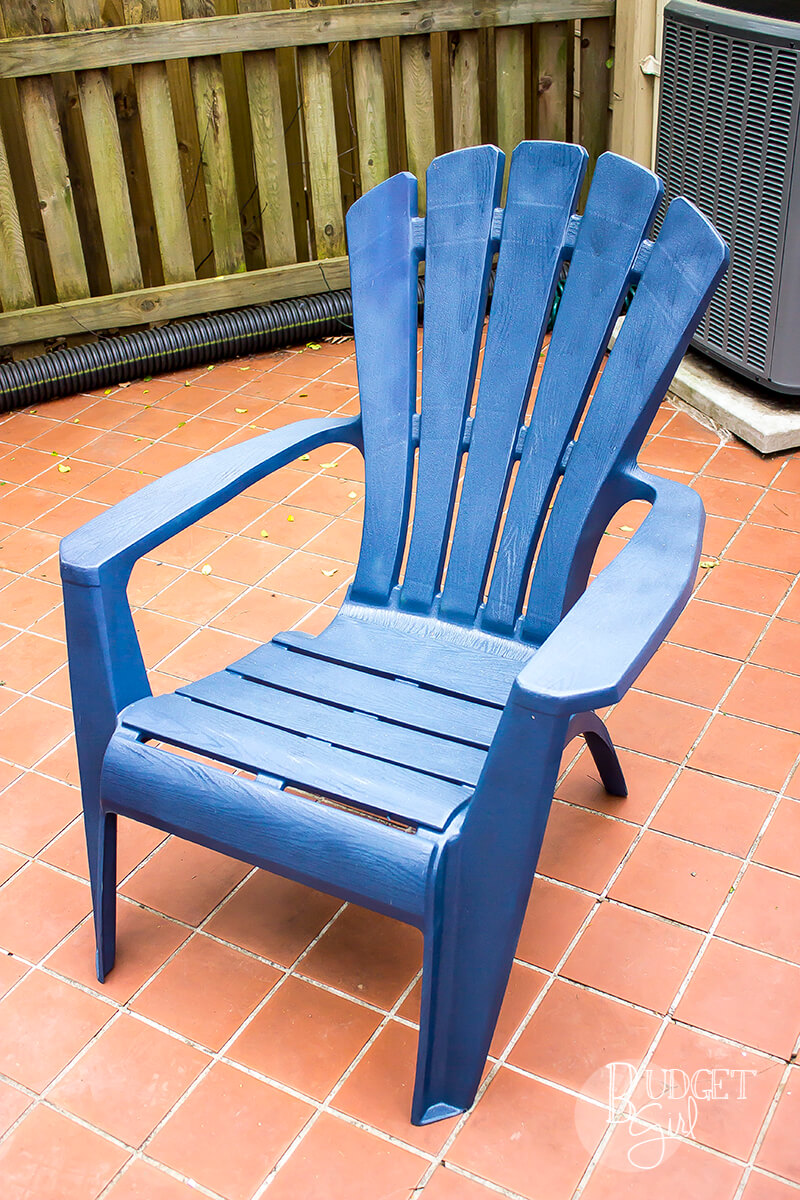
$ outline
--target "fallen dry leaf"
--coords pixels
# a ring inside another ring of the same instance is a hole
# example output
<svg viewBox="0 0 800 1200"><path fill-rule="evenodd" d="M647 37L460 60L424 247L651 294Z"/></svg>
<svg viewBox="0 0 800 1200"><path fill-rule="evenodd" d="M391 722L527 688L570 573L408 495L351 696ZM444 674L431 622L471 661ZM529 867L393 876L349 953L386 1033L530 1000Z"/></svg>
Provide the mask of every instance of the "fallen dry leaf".
<svg viewBox="0 0 800 1200"><path fill-rule="evenodd" d="M336 574L338 569L334 568L329 570L323 569L321 573L326 577L331 577Z"/></svg>

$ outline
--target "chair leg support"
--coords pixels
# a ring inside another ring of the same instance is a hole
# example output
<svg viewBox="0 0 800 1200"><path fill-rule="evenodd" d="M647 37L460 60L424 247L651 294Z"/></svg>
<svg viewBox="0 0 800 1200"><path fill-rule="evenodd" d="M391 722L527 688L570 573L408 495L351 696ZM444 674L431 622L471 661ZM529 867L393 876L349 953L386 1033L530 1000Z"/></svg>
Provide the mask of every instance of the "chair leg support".
<svg viewBox="0 0 800 1200"><path fill-rule="evenodd" d="M604 722L594 712L586 712L573 717L570 722L566 742L577 736L582 735L592 756L605 789L611 795L625 798L628 794L628 789L615 747Z"/></svg>
<svg viewBox="0 0 800 1200"><path fill-rule="evenodd" d="M98 981L102 983L114 965L116 941L116 874L117 852L117 814L99 811L95 814L85 810L84 815L90 871L96 944L96 972Z"/></svg>

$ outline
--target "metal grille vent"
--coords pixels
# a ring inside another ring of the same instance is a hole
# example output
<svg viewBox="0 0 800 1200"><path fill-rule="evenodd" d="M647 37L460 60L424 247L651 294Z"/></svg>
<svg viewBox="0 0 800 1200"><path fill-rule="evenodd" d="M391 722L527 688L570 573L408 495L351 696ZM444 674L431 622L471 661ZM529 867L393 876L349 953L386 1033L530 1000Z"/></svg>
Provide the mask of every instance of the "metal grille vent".
<svg viewBox="0 0 800 1200"><path fill-rule="evenodd" d="M794 48L752 40L715 29L681 22L665 14L661 96L655 170L666 182L662 215L672 198L682 194L697 204L731 246L730 269L716 293L695 336L695 344L718 353L756 374L766 372L770 355L781 245L791 173L796 94L800 84L800 56Z"/></svg>

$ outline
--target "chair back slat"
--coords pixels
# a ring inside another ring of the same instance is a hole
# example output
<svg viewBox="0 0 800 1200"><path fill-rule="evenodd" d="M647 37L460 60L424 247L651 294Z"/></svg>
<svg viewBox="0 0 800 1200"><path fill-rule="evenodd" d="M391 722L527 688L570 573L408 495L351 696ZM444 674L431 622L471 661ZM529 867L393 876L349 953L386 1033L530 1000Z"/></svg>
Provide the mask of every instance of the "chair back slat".
<svg viewBox="0 0 800 1200"><path fill-rule="evenodd" d="M347 221L356 347L365 457L366 499L361 551L351 597L364 603L385 604L397 581L407 533L413 458L412 426L415 411L418 307L417 294L420 247L416 244L412 222L417 213L417 180L405 172L391 178L365 194L348 212Z"/></svg>
<svg viewBox="0 0 800 1200"><path fill-rule="evenodd" d="M597 546L608 521L626 497L622 490L620 470L635 460L649 425L728 262L728 249L711 225L693 205L680 197L671 204L642 276L634 298L596 390L567 466L543 539L533 579L523 633L533 641L542 641L584 590Z"/></svg>
<svg viewBox="0 0 800 1200"><path fill-rule="evenodd" d="M612 331L630 285L634 263L661 196L661 183L650 171L610 152L598 160L548 351L502 533L483 617L485 627L510 634L519 616L536 548L558 479L565 450L579 422Z"/></svg>
<svg viewBox="0 0 800 1200"><path fill-rule="evenodd" d="M528 142L518 145L512 157L494 289L471 438L439 615L460 622L474 621L482 595L511 470L515 445L530 391L564 257L568 226L577 202L588 156L578 145L553 142Z"/></svg>
<svg viewBox="0 0 800 1200"><path fill-rule="evenodd" d="M428 170L425 245L425 306L419 453L414 515L407 562L400 597L401 608L416 612L429 612L440 583L459 475L465 426L473 391L492 260L496 244L492 238L493 221L503 181L504 155L496 147L482 146L447 154L433 161Z"/></svg>

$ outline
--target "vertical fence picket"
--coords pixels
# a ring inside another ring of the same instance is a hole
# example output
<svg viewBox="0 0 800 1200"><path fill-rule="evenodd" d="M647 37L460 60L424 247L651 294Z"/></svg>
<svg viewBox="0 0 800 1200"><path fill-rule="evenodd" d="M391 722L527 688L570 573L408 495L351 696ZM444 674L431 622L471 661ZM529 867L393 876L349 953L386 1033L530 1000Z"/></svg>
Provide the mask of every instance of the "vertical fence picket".
<svg viewBox="0 0 800 1200"><path fill-rule="evenodd" d="M215 267L217 275L237 273L246 270L228 111L220 58L217 54L190 60L190 72L199 132L203 172L212 238ZM213 0L183 0L184 17L213 16Z"/></svg>
<svg viewBox="0 0 800 1200"><path fill-rule="evenodd" d="M264 247L265 266L276 266L297 261L289 172L288 168L277 56L274 50L248 52L244 54L244 65L251 122L258 201ZM239 0L239 12L264 11L264 0Z"/></svg>
<svg viewBox="0 0 800 1200"><path fill-rule="evenodd" d="M265 264L263 239L258 204L258 192L252 131L249 109L249 99L242 53L225 53L220 58L230 127L235 175L240 203L240 217L247 270L264 268ZM215 0L216 16L232 16L238 14L238 0Z"/></svg>
<svg viewBox="0 0 800 1200"><path fill-rule="evenodd" d="M193 256L193 267L198 278L214 276L214 266L209 216L205 190L201 176L202 169L200 144L188 60L171 60L165 64L173 114ZM137 4L142 11L143 22L182 20L181 0L124 0L127 9L129 4L133 13ZM127 17L128 23L135 23L136 17Z"/></svg>
<svg viewBox="0 0 800 1200"><path fill-rule="evenodd" d="M4 139L0 130L0 300L5 311L33 306L36 302L28 263L15 192Z"/></svg>
<svg viewBox="0 0 800 1200"><path fill-rule="evenodd" d="M516 145L525 138L526 128L525 94L526 88L525 40L526 34L524 27L497 28L495 36L497 114L497 143L506 155L506 181L508 176L511 154Z"/></svg>
<svg viewBox="0 0 800 1200"><path fill-rule="evenodd" d="M579 125L579 140L589 153L589 160L580 203L584 204L597 158L609 145L611 68L610 21L606 18L582 19L581 26Z"/></svg>
<svg viewBox="0 0 800 1200"><path fill-rule="evenodd" d="M479 80L479 32L475 29L454 34L451 38L451 79L453 143L455 149L481 144L481 110Z"/></svg>
<svg viewBox="0 0 800 1200"><path fill-rule="evenodd" d="M64 145L59 120L53 83L50 77L39 76L20 80L18 85L23 118L58 300L63 301L89 296L89 286ZM4 11L7 32L12 36L32 35L38 33L35 13L21 0L6 0Z"/></svg>
<svg viewBox="0 0 800 1200"><path fill-rule="evenodd" d="M559 21L540 24L538 32L538 99L537 130L539 139L567 141L570 133L569 111L571 102L568 73L569 45L572 34L569 21Z"/></svg>
<svg viewBox="0 0 800 1200"><path fill-rule="evenodd" d="M425 171L436 154L433 87L430 38L425 35L411 35L401 39L400 48L402 71L403 102L408 169L419 179L419 207L422 212L425 206Z"/></svg>
<svg viewBox="0 0 800 1200"><path fill-rule="evenodd" d="M97 201L99 218L112 292L127 291L142 287L143 283L134 224L113 94L107 71L89 70L75 73ZM99 28L101 23L98 0L63 0L67 27L71 31Z"/></svg>
<svg viewBox="0 0 800 1200"><path fill-rule="evenodd" d="M177 283L195 278L194 262L187 210L185 202L179 150L166 64L155 62L135 65L133 70L163 275L165 284ZM134 19L147 23L159 20L158 0L143 0L140 11L125 10L129 24Z"/></svg>
<svg viewBox="0 0 800 1200"><path fill-rule="evenodd" d="M351 58L361 191L365 192L389 176L390 172L386 103L381 47L378 39L364 39L352 44L350 51ZM350 5L360 0L345 0Z"/></svg>
<svg viewBox="0 0 800 1200"><path fill-rule="evenodd" d="M340 257L346 253L343 207L340 184L332 83L328 48L323 45L298 47L298 54L307 155L307 167L310 183L313 231L317 258ZM310 7L309 0L297 0L296 8Z"/></svg>

